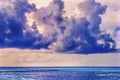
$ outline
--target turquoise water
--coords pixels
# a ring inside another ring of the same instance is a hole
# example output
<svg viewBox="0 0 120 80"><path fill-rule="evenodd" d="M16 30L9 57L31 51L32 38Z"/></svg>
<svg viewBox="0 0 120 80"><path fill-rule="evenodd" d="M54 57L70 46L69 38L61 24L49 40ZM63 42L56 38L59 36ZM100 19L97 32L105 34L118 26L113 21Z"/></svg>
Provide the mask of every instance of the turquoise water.
<svg viewBox="0 0 120 80"><path fill-rule="evenodd" d="M0 70L0 80L120 80L120 67L1 67Z"/></svg>

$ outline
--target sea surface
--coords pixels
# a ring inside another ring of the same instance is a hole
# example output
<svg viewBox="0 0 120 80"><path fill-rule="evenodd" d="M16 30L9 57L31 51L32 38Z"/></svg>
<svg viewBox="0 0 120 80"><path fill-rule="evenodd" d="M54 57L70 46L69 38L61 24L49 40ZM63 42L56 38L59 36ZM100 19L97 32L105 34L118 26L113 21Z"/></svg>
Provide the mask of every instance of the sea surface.
<svg viewBox="0 0 120 80"><path fill-rule="evenodd" d="M0 80L120 80L120 67L0 67Z"/></svg>

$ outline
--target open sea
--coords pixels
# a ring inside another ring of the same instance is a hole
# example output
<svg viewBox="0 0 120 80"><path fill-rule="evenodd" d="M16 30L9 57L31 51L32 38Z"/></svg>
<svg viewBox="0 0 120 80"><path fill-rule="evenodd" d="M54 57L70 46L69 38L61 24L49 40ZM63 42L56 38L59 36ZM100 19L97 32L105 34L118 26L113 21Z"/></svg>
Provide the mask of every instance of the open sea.
<svg viewBox="0 0 120 80"><path fill-rule="evenodd" d="M0 67L0 80L120 80L120 67Z"/></svg>

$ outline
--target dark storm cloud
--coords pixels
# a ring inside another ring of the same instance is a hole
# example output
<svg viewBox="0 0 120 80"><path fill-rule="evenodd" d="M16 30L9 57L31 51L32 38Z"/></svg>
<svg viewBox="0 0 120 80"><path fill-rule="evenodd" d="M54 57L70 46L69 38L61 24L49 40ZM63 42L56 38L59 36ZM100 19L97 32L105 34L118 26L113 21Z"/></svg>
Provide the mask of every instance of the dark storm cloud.
<svg viewBox="0 0 120 80"><path fill-rule="evenodd" d="M39 9L36 9L34 4L28 4L27 0L22 1L18 0L16 0L14 4L14 10L13 8L14 15L9 15L10 13L9 14L10 11L7 12L7 10L3 12L1 9L0 14L0 19L1 17L0 24L0 43L1 47L10 47L29 48L37 49L41 48L45 48L57 51L72 51L80 53L89 53L106 52L115 51L116 44L114 40L111 38L109 34L105 33L103 33L100 29L101 19L100 15L102 15L105 13L107 6L101 5L102 4L96 2L93 0L87 0L84 2L79 4L78 7L84 14L84 16L82 17L74 18L76 17L71 17L63 16L64 10L64 2L60 0L53 0L47 7L43 7ZM34 12L35 14L35 21L33 24L32 28L28 27L25 22L26 22L25 12L26 14L27 12L30 13L30 12ZM37 25L40 25L44 25L45 31L43 34L40 33L37 28L40 26ZM19 6L22 5L24 6Z"/></svg>
<svg viewBox="0 0 120 80"><path fill-rule="evenodd" d="M27 47L32 47L34 42L37 40L35 40L35 35L36 35L38 34L33 33L35 32L30 30L32 29L28 29L30 28L24 23L26 23L26 19L25 14L26 12L30 12L35 10L35 5L33 4L30 5L27 1L28 0L2 0L1 3L2 3L0 9L0 46L3 47L18 47L22 48ZM36 34L34 35L32 34Z"/></svg>

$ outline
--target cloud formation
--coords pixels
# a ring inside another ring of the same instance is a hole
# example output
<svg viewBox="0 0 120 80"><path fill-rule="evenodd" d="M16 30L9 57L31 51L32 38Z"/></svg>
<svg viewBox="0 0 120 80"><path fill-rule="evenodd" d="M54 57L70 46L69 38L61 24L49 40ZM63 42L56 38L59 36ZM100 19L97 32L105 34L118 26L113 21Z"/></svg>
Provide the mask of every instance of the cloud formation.
<svg viewBox="0 0 120 80"><path fill-rule="evenodd" d="M1 7L0 8L0 19L1 17L0 24L0 45L1 45L0 47L18 47L22 48L32 46L34 42L35 36L35 35L33 37L33 34L35 34L25 23L26 23L26 18L25 13L28 13L35 10L35 5L33 4L29 4L27 1L27 0L1 0L0 3Z"/></svg>
<svg viewBox="0 0 120 80"><path fill-rule="evenodd" d="M53 0L48 6L37 9L34 4L30 4L25 0L19 1L21 0L8 0L4 1L0 1L0 5L4 3L6 3L6 5L0 8L0 19L1 17L0 24L0 47L9 47L28 48L37 49L44 48L56 51L64 52L73 51L77 53L98 53L115 51L116 49L116 43L110 36L110 34L105 33L100 30L100 25L102 20L100 16L104 14L106 10L107 6L103 5L102 5L94 0L87 0L83 2L78 5L78 9L84 14L81 18L81 15L77 18L73 16L69 17L68 16L64 16L65 11L64 10L64 2L61 0ZM26 13L30 14L33 13L33 18L34 20L31 26L26 23L28 19L26 17ZM24 5L22 6L20 8L20 5Z"/></svg>

